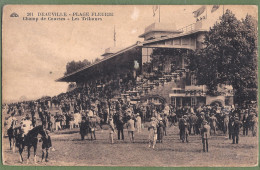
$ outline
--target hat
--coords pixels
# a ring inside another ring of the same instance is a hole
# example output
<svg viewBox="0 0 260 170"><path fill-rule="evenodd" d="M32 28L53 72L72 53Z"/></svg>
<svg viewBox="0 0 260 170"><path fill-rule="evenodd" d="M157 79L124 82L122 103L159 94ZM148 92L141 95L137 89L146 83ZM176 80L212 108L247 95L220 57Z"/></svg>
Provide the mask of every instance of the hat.
<svg viewBox="0 0 260 170"><path fill-rule="evenodd" d="M141 114L138 113L135 115L139 116Z"/></svg>

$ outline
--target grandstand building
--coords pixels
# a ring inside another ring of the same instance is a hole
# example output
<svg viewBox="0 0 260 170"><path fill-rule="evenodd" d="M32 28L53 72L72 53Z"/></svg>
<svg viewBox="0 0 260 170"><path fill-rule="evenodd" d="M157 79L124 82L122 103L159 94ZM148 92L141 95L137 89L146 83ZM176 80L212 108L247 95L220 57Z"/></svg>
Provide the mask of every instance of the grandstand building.
<svg viewBox="0 0 260 170"><path fill-rule="evenodd" d="M111 48L106 49L102 60L58 79L57 81L64 82L76 82L78 87L95 86L98 88L104 88L107 82L116 81L119 85L125 77L129 77L130 80L135 82L133 87L124 91L118 91L117 96L129 98L134 95L139 100L151 100L159 103L163 101L178 106L184 106L188 105L193 106L204 104L212 104L216 102L223 106L228 105L233 105L233 87L226 85L219 85L218 89L220 96L211 96L207 95L207 87L204 85L198 85L194 74L187 69L186 57L189 51L203 48L203 44L204 36L207 30L202 28L202 20L178 30L176 28L173 24L154 23L147 27L145 29L144 33L138 37L145 39L141 42L139 42L123 49ZM147 96L152 96L148 99Z"/></svg>

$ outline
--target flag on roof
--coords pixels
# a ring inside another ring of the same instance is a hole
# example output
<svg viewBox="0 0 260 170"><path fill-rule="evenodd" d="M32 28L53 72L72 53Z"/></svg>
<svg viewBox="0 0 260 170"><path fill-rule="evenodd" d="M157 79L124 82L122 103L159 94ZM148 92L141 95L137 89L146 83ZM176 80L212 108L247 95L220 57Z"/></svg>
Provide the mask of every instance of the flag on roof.
<svg viewBox="0 0 260 170"><path fill-rule="evenodd" d="M116 40L116 34L115 25L114 28L114 43Z"/></svg>
<svg viewBox="0 0 260 170"><path fill-rule="evenodd" d="M193 13L195 18L197 18L199 16L205 11L206 7L204 6L201 7L195 11Z"/></svg>
<svg viewBox="0 0 260 170"><path fill-rule="evenodd" d="M215 12L220 6L221 5L213 5L212 10L211 8L211 13Z"/></svg>
<svg viewBox="0 0 260 170"><path fill-rule="evenodd" d="M153 16L155 16L157 9L158 11L159 6L158 5L154 5L153 8Z"/></svg>

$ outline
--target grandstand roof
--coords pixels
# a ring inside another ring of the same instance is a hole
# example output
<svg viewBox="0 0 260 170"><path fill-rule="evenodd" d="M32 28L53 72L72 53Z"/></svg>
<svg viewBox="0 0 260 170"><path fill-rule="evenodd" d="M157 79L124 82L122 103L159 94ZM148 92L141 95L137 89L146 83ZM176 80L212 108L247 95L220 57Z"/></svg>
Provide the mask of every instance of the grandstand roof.
<svg viewBox="0 0 260 170"><path fill-rule="evenodd" d="M194 34L201 32L206 32L206 30L200 29L196 29L198 30L193 30L186 32L184 32L177 34L169 36L152 39L141 42L137 41L137 43L125 48L118 51L106 57L95 63L93 63L90 65L82 68L76 71L66 75L56 80L58 82L76 82L82 78L86 78L87 76L84 75L91 69L91 68L101 64L102 63L118 56L123 53L131 50L132 49L141 47L147 44L149 44L160 41L182 37L189 35Z"/></svg>
<svg viewBox="0 0 260 170"><path fill-rule="evenodd" d="M143 44L140 44L138 41L137 43L121 50L107 57L102 59L99 61L95 63L93 63L90 65L82 68L76 71L66 75L56 80L58 82L76 82L76 80L77 80L85 74L83 73L87 73L89 69L100 64L113 58L117 56L118 56L123 53L131 50L132 49L139 47L139 46Z"/></svg>

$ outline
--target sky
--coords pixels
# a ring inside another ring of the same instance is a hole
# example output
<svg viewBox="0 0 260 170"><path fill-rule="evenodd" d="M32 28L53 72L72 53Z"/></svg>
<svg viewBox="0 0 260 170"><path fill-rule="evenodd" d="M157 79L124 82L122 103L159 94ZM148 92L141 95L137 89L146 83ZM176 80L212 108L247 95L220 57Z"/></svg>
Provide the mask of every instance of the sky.
<svg viewBox="0 0 260 170"><path fill-rule="evenodd" d="M153 5L139 6L119 6L105 5L107 6L67 5L52 6L48 5L8 5L4 7L2 33L2 44L3 48L2 59L2 66L3 78L2 82L3 90L3 101L8 102L21 99L23 96L27 99L36 99L46 95L51 96L57 95L67 90L68 84L63 82L56 82L55 80L63 76L66 69L66 64L73 60L77 61L87 59L91 61L103 54L105 49L114 46L114 26L116 33L116 47L126 47L134 44L138 41L144 41L137 37L144 32L145 27L159 20L159 10L156 11L155 16L153 16ZM179 29L190 24L195 23L196 19L193 15L192 12L202 7L198 5L190 5L174 6L160 5L160 22L174 25ZM113 16L103 16L101 21L90 21L76 20L72 21L72 16L65 16L71 20L59 21L48 20L48 15L46 20L27 20L24 17L33 13L33 16L28 17L40 19L38 12L42 13L53 12L72 14L76 12L80 13L87 12L91 15L92 12L109 13L113 13ZM225 5L224 10L229 9L233 12L238 19L244 18L247 13L257 18L257 6L231 6ZM208 28L214 24L219 18L223 14L223 6L213 13L211 13L212 5L209 5L201 16L206 15L207 10L207 19L203 21L203 27ZM17 13L20 17L9 17L13 12Z"/></svg>

